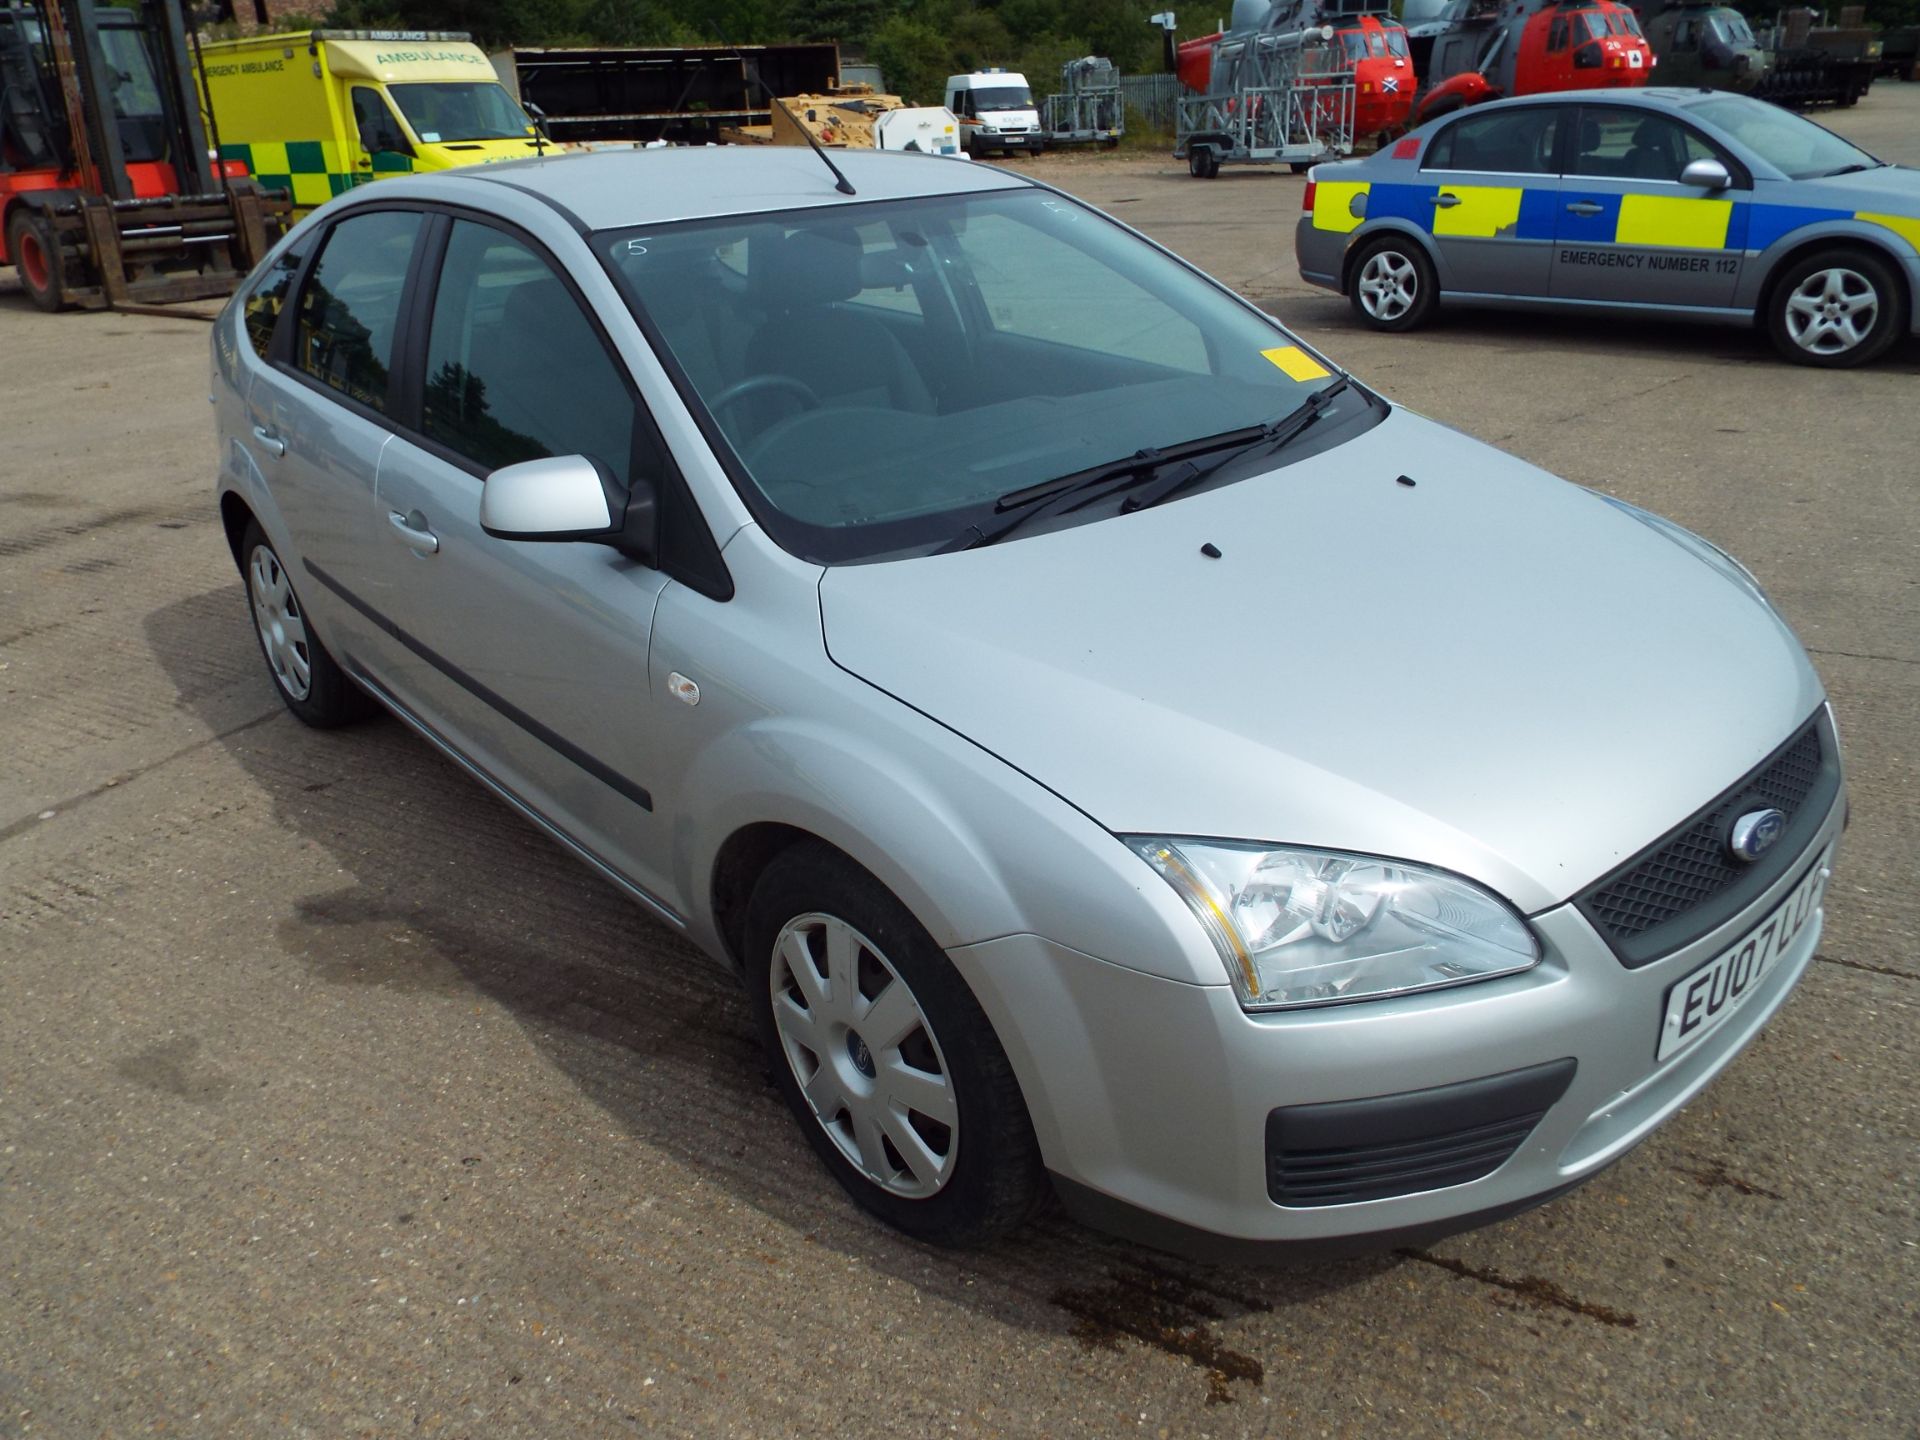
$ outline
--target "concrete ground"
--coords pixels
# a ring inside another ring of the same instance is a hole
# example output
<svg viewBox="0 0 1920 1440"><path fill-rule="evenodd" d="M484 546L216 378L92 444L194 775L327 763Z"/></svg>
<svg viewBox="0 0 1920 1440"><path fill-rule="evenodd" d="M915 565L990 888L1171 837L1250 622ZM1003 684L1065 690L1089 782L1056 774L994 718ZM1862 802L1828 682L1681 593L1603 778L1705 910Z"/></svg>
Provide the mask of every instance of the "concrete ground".
<svg viewBox="0 0 1920 1440"><path fill-rule="evenodd" d="M212 506L204 324L106 313L47 317L0 293L0 349L8 379L0 492L0 1436L1036 1435L1913 1436L1920 1430L1920 1111L1915 1100L1920 920L1920 345L1857 373L1789 368L1747 333L1580 320L1454 315L1417 336L1376 338L1292 272L1298 178L1254 172L1199 183L1162 157L1042 160L1042 171L1200 261L1398 399L1552 469L1674 516L1745 557L1807 642L1832 692L1851 763L1854 818L1832 890L1820 962L1757 1045L1672 1125L1590 1186L1531 1215L1421 1251L1271 1273L1188 1265L1048 1220L985 1254L939 1254L902 1241L856 1214L813 1160L768 1084L738 989L393 723L316 735L284 715L260 661ZM1920 87L1887 84L1830 122L1892 158L1920 163Z"/></svg>

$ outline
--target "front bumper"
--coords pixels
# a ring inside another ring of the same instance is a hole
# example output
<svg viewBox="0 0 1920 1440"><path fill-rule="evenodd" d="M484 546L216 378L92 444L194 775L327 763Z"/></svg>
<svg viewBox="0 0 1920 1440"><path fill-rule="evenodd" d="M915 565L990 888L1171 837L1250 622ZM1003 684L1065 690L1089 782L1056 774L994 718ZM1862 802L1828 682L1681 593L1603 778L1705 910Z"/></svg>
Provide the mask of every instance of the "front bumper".
<svg viewBox="0 0 1920 1440"><path fill-rule="evenodd" d="M1847 806L1842 789L1799 860L1752 903L1708 934L1639 969L1627 969L1572 903L1532 918L1546 955L1528 974L1405 999L1260 1014L1243 1011L1230 986L1190 986L1126 969L1030 934L1006 937L949 952L988 1013L1020 1078L1046 1162L1073 1210L1099 1225L1180 1250L1286 1247L1328 1254L1420 1241L1524 1210L1584 1181L1627 1152L1700 1091L1747 1045L1784 1002L1815 954L1824 916L1814 915L1726 1024L1662 1065L1654 1061L1668 988L1763 923L1813 864L1836 844ZM1281 1205L1270 1192L1268 1118L1277 1109L1426 1091L1571 1059L1575 1066L1564 1090L1497 1169L1470 1181L1353 1203Z"/></svg>

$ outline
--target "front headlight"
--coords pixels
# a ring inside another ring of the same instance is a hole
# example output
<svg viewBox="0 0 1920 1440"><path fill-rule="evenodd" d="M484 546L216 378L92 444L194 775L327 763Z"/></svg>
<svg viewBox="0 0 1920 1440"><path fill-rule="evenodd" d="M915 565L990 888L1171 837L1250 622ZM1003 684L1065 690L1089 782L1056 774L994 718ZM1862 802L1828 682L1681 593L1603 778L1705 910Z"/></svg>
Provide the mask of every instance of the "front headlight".
<svg viewBox="0 0 1920 1440"><path fill-rule="evenodd" d="M1299 848L1273 848L1238 842L1128 836L1126 842L1182 896L1221 954L1244 1007L1272 1009L1379 998L1441 988L1523 971L1538 963L1541 953L1527 925L1494 895L1456 876L1399 861Z"/></svg>

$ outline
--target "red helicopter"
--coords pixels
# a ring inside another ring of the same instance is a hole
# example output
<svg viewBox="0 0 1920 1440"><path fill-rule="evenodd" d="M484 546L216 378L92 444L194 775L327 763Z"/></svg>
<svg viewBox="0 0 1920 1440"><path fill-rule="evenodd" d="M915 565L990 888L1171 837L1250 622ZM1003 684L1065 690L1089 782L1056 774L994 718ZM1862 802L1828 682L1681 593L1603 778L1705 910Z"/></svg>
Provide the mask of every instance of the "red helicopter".
<svg viewBox="0 0 1920 1440"><path fill-rule="evenodd" d="M1494 98L1575 89L1641 86L1647 83L1657 60L1631 8L1614 0L1406 0L1405 15L1412 57L1422 86L1411 120L1414 126L1463 106Z"/></svg>

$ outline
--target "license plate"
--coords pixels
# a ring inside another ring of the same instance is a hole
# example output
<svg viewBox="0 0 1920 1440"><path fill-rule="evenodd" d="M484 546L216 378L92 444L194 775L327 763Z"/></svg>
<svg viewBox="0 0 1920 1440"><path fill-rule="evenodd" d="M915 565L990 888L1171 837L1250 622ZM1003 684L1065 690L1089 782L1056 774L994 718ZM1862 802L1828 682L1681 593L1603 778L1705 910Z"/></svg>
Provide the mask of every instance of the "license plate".
<svg viewBox="0 0 1920 1440"><path fill-rule="evenodd" d="M1786 898L1759 927L1716 958L1669 988L1655 1061L1661 1062L1699 1042L1727 1021L1759 987L1759 983L1817 911L1830 870L1830 849L1814 864Z"/></svg>

